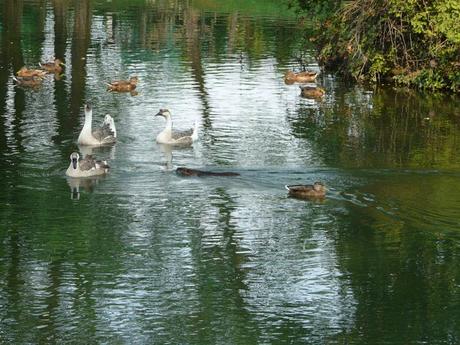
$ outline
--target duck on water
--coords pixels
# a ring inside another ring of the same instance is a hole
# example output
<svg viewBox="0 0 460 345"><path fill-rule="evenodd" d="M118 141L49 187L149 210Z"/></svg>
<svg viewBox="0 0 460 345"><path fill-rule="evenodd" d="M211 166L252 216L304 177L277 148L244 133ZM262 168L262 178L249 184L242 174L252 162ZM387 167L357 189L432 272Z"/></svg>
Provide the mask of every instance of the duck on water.
<svg viewBox="0 0 460 345"><path fill-rule="evenodd" d="M322 182L316 182L312 185L286 185L285 187L288 191L288 195L299 198L321 198L325 197L326 193L326 188Z"/></svg>
<svg viewBox="0 0 460 345"><path fill-rule="evenodd" d="M109 91L128 92L133 91L136 89L138 81L138 77L137 76L133 76L128 80L118 80L107 83L107 90Z"/></svg>
<svg viewBox="0 0 460 345"><path fill-rule="evenodd" d="M63 70L62 66L66 66L65 65L60 59L56 58L55 57L54 61L42 63L39 63L40 67L49 73L61 73Z"/></svg>
<svg viewBox="0 0 460 345"><path fill-rule="evenodd" d="M117 133L114 121L110 115L106 115L102 124L101 127L97 128L93 131L92 126L92 108L90 104L86 104L85 109L85 120L84 125L79 135L78 140L78 144L88 146L95 146L110 145L116 143Z"/></svg>
<svg viewBox="0 0 460 345"><path fill-rule="evenodd" d="M292 84L296 82L300 83L304 83L313 82L315 81L318 75L318 73L313 71L307 71L296 73L292 71L287 71L285 75L285 83L288 84Z"/></svg>
<svg viewBox="0 0 460 345"><path fill-rule="evenodd" d="M24 66L19 70L17 71L16 75L19 77L44 77L47 73L46 71L38 69L30 69L25 66Z"/></svg>

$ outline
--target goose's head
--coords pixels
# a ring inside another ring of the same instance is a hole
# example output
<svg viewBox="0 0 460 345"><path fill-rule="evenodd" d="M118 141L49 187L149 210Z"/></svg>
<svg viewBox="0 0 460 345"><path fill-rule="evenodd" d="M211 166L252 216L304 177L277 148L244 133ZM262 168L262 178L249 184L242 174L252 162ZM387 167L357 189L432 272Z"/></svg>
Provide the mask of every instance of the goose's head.
<svg viewBox="0 0 460 345"><path fill-rule="evenodd" d="M92 111L92 107L90 103L87 103L85 106L85 114L90 112Z"/></svg>
<svg viewBox="0 0 460 345"><path fill-rule="evenodd" d="M154 116L161 116L165 118L166 119L170 118L171 116L171 115L168 109L160 109L158 113Z"/></svg>
<svg viewBox="0 0 460 345"><path fill-rule="evenodd" d="M115 137L117 137L117 133L114 120L109 114L106 114L104 118L104 124L109 126L109 127L113 133L112 135Z"/></svg>
<svg viewBox="0 0 460 345"><path fill-rule="evenodd" d="M73 152L70 156L71 166L72 164L73 169L75 169L76 170L78 166L79 156L80 155L76 152Z"/></svg>
<svg viewBox="0 0 460 345"><path fill-rule="evenodd" d="M108 124L110 127L114 127L114 121L112 117L108 114L106 114L104 118L104 124Z"/></svg>

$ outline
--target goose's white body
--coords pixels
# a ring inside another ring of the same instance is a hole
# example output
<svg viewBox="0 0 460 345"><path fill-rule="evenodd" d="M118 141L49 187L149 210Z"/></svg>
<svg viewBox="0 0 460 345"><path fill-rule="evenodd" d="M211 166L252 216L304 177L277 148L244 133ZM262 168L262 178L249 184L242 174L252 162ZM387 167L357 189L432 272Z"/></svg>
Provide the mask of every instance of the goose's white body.
<svg viewBox="0 0 460 345"><path fill-rule="evenodd" d="M88 155L84 158L80 160L78 153L75 152L70 155L70 163L68 168L66 171L66 175L70 177L78 178L95 176L107 174L109 167L106 161L99 161Z"/></svg>
<svg viewBox="0 0 460 345"><path fill-rule="evenodd" d="M188 130L184 131L174 131L172 127L172 122L171 115L169 111L165 109L160 109L160 112L155 116L163 116L166 121L165 127L162 132L159 133L156 138L157 143L163 144L174 145L178 145L185 146L192 145L194 141L196 141L198 137L198 123L196 120L194 127Z"/></svg>
<svg viewBox="0 0 460 345"><path fill-rule="evenodd" d="M85 120L84 125L79 135L78 140L78 144L82 145L91 146L98 146L114 144L116 141L117 134L115 126L113 119L110 115L106 115L103 123L101 127L93 131L92 128L92 108L88 105L86 105L85 110Z"/></svg>

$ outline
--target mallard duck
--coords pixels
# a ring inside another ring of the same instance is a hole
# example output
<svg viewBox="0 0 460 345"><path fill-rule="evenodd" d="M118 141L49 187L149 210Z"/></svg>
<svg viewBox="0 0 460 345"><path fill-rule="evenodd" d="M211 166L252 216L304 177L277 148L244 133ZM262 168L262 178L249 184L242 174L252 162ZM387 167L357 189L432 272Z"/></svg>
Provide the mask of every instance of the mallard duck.
<svg viewBox="0 0 460 345"><path fill-rule="evenodd" d="M195 127L188 130L182 131L174 131L172 128L172 122L171 115L168 109L160 109L158 113L154 116L161 116L165 118L166 124L164 130L157 135L156 139L157 143L164 144L185 146L192 145L194 141L198 138L198 122L195 122Z"/></svg>
<svg viewBox="0 0 460 345"><path fill-rule="evenodd" d="M325 91L323 88L316 86L299 86L301 90L301 96L307 98L320 98L324 96L325 95Z"/></svg>
<svg viewBox="0 0 460 345"><path fill-rule="evenodd" d="M307 71L296 73L292 71L287 71L284 79L286 84L292 84L296 82L302 83L313 82L315 81L318 75L318 73L313 71Z"/></svg>
<svg viewBox="0 0 460 345"><path fill-rule="evenodd" d="M241 175L239 173L231 172L216 172L199 170L182 167L176 169L176 173L182 176L196 176L200 177L207 176L237 176Z"/></svg>
<svg viewBox="0 0 460 345"><path fill-rule="evenodd" d="M113 119L110 115L106 115L103 123L101 127L94 130L92 130L92 107L88 104L86 104L85 109L85 120L84 125L79 135L78 140L78 144L83 145L94 146L98 146L114 144L116 141L117 134L115 126Z"/></svg>
<svg viewBox="0 0 460 345"><path fill-rule="evenodd" d="M136 87L138 82L138 78L137 76L133 76L128 80L122 80L112 81L111 83L107 83L107 90L109 91L113 91L126 92L133 91Z"/></svg>
<svg viewBox="0 0 460 345"><path fill-rule="evenodd" d="M326 193L326 189L324 185L320 182L316 182L312 185L286 185L285 187L288 191L288 195L300 198L321 197L324 197Z"/></svg>
<svg viewBox="0 0 460 345"><path fill-rule="evenodd" d="M13 75L13 80L19 85L27 87L37 87L41 85L42 83L43 78L38 76L29 76L19 77L21 76L14 77Z"/></svg>
<svg viewBox="0 0 460 345"><path fill-rule="evenodd" d="M46 71L41 70L37 69L28 69L28 68L24 66L15 74L20 77L31 77L35 76L39 77L43 77L46 75Z"/></svg>
<svg viewBox="0 0 460 345"><path fill-rule="evenodd" d="M61 73L63 69L62 66L66 66L65 65L60 59L56 58L53 62L40 63L40 67L44 69L46 72L51 73Z"/></svg>
<svg viewBox="0 0 460 345"><path fill-rule="evenodd" d="M103 175L107 173L109 169L109 167L106 161L102 161L96 160L92 155L86 155L84 159L79 160L80 156L77 152L73 152L70 156L70 163L68 168L66 171L67 176L76 178L96 176L99 175Z"/></svg>

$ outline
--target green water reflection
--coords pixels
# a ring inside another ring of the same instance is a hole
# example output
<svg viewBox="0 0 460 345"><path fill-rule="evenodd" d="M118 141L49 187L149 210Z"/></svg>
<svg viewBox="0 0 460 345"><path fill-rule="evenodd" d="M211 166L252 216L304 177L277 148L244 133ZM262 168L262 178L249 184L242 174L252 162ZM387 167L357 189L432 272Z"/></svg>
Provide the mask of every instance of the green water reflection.
<svg viewBox="0 0 460 345"><path fill-rule="evenodd" d="M317 81L328 90L323 101L301 99L297 86L282 83L285 70L303 65L319 70L310 51L299 54L304 42L292 15L277 1L43 1L1 1L0 72L0 344L50 343L179 344L456 344L460 342L460 182L459 99L453 96L420 94L411 91L350 86L324 72ZM85 149L76 145L86 101L94 104L96 122L107 112L114 116L120 137L117 146L93 151L97 156L109 159L112 171L106 178L81 181L67 180L64 176L70 152ZM157 145L153 140L164 124L152 116L161 107L170 107L178 128L200 121L200 141L191 149L175 150ZM63 76L49 76L37 90L16 86L11 76L24 65L32 67L55 56L66 62ZM286 197L285 184L323 181L330 188L326 200L299 200ZM242 176L234 178L180 178L171 171L174 166L182 166L237 171ZM135 74L141 78L137 95L106 93L105 82Z"/></svg>

